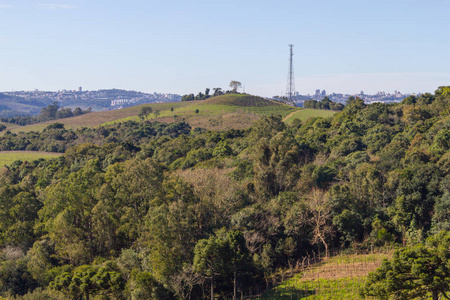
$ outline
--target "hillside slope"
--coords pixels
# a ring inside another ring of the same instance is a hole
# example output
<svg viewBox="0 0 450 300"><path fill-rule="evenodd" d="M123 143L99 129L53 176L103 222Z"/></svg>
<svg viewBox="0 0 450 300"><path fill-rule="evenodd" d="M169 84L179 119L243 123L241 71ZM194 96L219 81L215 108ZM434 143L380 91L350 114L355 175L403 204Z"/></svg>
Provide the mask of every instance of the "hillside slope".
<svg viewBox="0 0 450 300"><path fill-rule="evenodd" d="M146 104L113 111L94 112L87 114L70 118L56 120L25 126L9 126L8 130L14 133L20 132L37 131L41 131L50 124L57 122L64 124L66 129L75 129L83 127L90 127L131 120L138 121L139 119L138 115L143 107L151 107L153 112L146 117L149 119L169 123L184 121L190 124L193 128L198 127L214 130L239 129L247 128L262 116L265 115L277 114L285 117L292 112L301 109L255 96L243 94L230 94L216 97L201 101L178 102ZM313 110L310 116L321 116L318 110L316 114Z"/></svg>
<svg viewBox="0 0 450 300"><path fill-rule="evenodd" d="M19 115L23 115L38 114L41 108L46 106L47 102L40 102L36 101L32 102L26 99L21 98L17 97L13 97L0 93L0 117L7 117Z"/></svg>

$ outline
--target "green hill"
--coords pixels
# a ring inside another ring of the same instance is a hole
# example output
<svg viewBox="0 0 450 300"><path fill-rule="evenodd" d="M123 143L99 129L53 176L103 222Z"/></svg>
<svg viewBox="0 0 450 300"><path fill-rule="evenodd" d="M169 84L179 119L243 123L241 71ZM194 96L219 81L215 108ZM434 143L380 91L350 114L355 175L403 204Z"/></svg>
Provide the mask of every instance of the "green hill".
<svg viewBox="0 0 450 300"><path fill-rule="evenodd" d="M124 122L130 120L139 121L138 115L143 107L151 107L154 112L148 116L148 119L169 123L184 121L190 124L193 128L198 127L214 130L244 129L249 127L262 116L275 114L280 115L284 118L288 116L288 122L292 121L294 117L292 113L297 112L299 113L298 117L304 121L310 117L325 116L331 116L333 112L297 108L281 103L256 96L244 94L228 94L201 101L176 102L168 103L156 103L148 104L110 111L94 112L79 116L24 126L17 126L11 125L7 127L12 133L35 131L41 131L50 124L57 122L63 123L67 129L73 129L111 124L111 123Z"/></svg>

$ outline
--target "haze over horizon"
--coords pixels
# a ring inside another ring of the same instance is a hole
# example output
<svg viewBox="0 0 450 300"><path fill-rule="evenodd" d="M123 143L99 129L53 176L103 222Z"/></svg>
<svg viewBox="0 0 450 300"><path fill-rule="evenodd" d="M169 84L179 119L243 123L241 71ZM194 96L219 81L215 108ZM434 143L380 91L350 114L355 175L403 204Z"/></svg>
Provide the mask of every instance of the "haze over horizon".
<svg viewBox="0 0 450 300"><path fill-rule="evenodd" d="M77 89L80 85L86 90L116 88L146 92L193 93L209 88L220 87L226 89L231 80L240 80L248 93L264 96L285 94L289 52L288 44L294 44L294 67L297 91L301 94L313 94L315 89L324 89L329 92L374 94L378 91L407 93L432 92L440 85L450 85L450 41L446 30L450 25L447 15L450 3L442 0L422 1L411 0L387 1L305 1L213 1L119 1L55 0L51 1L29 0L0 0L0 91Z"/></svg>

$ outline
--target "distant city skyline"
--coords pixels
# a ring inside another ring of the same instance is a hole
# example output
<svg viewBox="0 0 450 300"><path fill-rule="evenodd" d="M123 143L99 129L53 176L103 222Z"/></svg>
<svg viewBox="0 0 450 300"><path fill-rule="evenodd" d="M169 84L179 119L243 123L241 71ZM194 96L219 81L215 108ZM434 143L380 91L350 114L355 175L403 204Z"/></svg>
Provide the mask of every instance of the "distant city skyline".
<svg viewBox="0 0 450 300"><path fill-rule="evenodd" d="M449 36L450 20L447 16L450 6L450 2L443 0L420 1L416 0L375 1L365 0L350 0L342 1L320 0L316 1L298 0L274 1L270 0L226 1L122 1L55 0L42 2L38 0L0 0L0 90L73 90L81 86L87 90L116 88L137 91L181 94L192 93L215 87L227 88L231 80L241 81L247 93L269 97L285 94L289 54L288 44L294 44L295 87L300 94L313 94L316 89L352 94L363 90L371 95L379 91L408 93L433 92L439 85L450 85L450 40Z"/></svg>

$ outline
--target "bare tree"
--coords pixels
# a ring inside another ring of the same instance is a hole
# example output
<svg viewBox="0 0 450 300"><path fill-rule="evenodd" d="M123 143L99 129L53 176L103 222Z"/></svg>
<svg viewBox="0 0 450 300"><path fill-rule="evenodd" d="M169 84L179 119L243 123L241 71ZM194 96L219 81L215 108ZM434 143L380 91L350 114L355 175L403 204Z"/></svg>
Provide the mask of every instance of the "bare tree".
<svg viewBox="0 0 450 300"><path fill-rule="evenodd" d="M232 88L233 92L237 92L238 89L242 86L241 82L237 81L234 81L234 80L230 82L229 86Z"/></svg>
<svg viewBox="0 0 450 300"><path fill-rule="evenodd" d="M187 300L191 299L191 294L194 286L198 284L204 284L205 280L199 273L195 272L192 265L185 265L182 270L175 275L171 277L169 282L171 286L174 290L176 295L183 299Z"/></svg>
<svg viewBox="0 0 450 300"><path fill-rule="evenodd" d="M321 243L324 245L326 253L326 258L329 254L328 244L327 240L333 232L333 228L331 222L331 206L329 201L328 194L323 190L316 188L314 188L311 192L308 198L307 204L310 215L310 222L313 228L313 243L317 244Z"/></svg>

